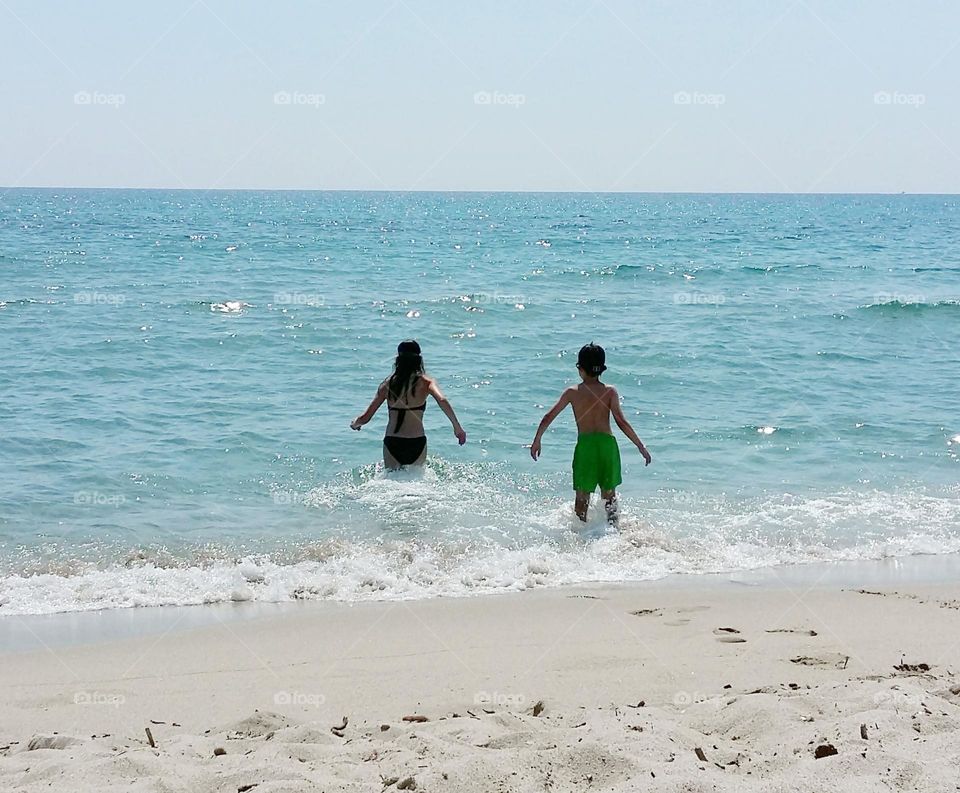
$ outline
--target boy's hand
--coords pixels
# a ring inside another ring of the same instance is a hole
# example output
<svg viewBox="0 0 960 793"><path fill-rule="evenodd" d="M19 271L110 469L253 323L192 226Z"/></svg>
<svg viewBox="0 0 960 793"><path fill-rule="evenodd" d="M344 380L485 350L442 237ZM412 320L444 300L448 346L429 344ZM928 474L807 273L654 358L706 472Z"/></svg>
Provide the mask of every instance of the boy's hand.
<svg viewBox="0 0 960 793"><path fill-rule="evenodd" d="M462 427L456 427L454 430L454 434L458 441L459 445L463 445L467 442L467 437L466 433Z"/></svg>
<svg viewBox="0 0 960 793"><path fill-rule="evenodd" d="M652 461L652 457L649 452L644 446L640 446L639 450L645 460L645 466L649 466Z"/></svg>
<svg viewBox="0 0 960 793"><path fill-rule="evenodd" d="M541 442L539 439L535 439L530 447L530 453L533 460L537 461L541 451Z"/></svg>

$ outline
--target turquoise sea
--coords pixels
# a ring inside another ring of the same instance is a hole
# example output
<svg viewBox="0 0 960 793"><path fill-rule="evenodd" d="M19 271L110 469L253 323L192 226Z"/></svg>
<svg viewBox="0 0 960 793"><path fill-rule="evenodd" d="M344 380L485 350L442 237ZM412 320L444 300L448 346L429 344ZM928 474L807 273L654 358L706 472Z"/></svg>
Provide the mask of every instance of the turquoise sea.
<svg viewBox="0 0 960 793"><path fill-rule="evenodd" d="M247 600L415 598L475 594L584 581L625 581L823 560L863 559L960 551L960 412L956 388L960 329L960 196L922 196L141 191L8 189L0 193L0 615ZM619 531L607 531L599 515L583 528L572 518L569 468L575 432L571 414L557 421L536 464L526 448L544 411L575 376L576 350L590 340L603 345L627 415L655 457L649 469L622 437L624 519ZM384 475L379 464L385 412L359 434L347 427L388 373L398 341L418 338L428 367L452 400L470 439L461 449L436 405L426 411L431 459L425 472Z"/></svg>

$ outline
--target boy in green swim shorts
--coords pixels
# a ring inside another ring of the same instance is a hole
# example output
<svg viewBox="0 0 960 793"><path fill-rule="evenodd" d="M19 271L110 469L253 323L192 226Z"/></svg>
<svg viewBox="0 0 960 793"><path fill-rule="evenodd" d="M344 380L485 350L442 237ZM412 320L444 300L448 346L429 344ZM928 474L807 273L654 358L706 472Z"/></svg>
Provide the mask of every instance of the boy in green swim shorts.
<svg viewBox="0 0 960 793"><path fill-rule="evenodd" d="M599 345L589 344L580 349L577 366L582 382L564 390L557 402L542 419L531 447L531 455L536 461L541 453L541 440L545 431L567 405L572 405L579 433L573 460L573 486L576 493L575 510L578 517L585 522L591 494L599 487L605 504L608 521L612 524L617 523L616 487L622 483L619 447L611 431L610 422L611 414L622 432L635 444L648 465L653 461L650 454L624 415L616 389L600 382L599 377L605 370L605 352Z"/></svg>

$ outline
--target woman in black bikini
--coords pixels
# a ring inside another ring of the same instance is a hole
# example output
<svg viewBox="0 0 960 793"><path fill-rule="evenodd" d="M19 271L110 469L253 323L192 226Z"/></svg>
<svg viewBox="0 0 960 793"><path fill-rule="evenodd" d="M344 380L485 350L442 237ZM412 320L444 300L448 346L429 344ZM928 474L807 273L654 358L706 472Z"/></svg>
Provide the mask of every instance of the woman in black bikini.
<svg viewBox="0 0 960 793"><path fill-rule="evenodd" d="M462 446L466 441L466 434L459 422L452 407L433 378L425 374L420 345L415 341L410 340L399 343L393 374L379 386L376 396L365 412L356 418L351 424L351 429L358 430L371 420L383 402L387 402L390 415L383 445L384 464L387 469L395 470L408 465L422 465L426 459L427 441L424 433L423 420L427 396L432 396L453 426L454 434Z"/></svg>

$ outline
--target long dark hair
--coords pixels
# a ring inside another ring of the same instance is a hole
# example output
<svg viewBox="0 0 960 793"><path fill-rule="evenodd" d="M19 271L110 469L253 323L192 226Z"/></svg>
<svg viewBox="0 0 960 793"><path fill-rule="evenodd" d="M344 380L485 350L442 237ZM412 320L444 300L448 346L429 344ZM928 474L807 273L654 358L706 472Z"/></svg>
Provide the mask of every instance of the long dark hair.
<svg viewBox="0 0 960 793"><path fill-rule="evenodd" d="M424 365L419 344L414 340L408 340L402 342L398 345L393 374L389 377L388 388L390 397L396 400L412 391L418 378L424 374Z"/></svg>

